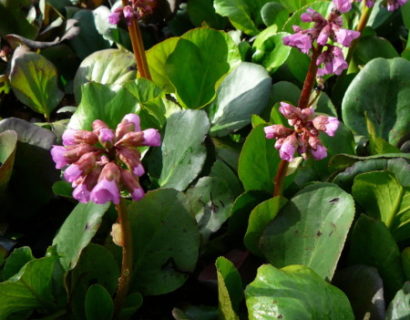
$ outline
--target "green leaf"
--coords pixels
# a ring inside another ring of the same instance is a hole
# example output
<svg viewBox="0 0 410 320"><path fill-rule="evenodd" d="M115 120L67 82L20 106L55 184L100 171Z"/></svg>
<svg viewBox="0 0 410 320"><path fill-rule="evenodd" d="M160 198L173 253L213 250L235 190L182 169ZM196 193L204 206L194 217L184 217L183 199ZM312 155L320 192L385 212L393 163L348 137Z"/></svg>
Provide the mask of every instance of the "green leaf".
<svg viewBox="0 0 410 320"><path fill-rule="evenodd" d="M13 169L16 151L17 141L17 132L10 130L6 130L0 134L0 194L5 190L10 179Z"/></svg>
<svg viewBox="0 0 410 320"><path fill-rule="evenodd" d="M114 312L114 305L112 299L110 295L104 287L98 284L90 286L87 292L85 299L85 312L87 320L111 320Z"/></svg>
<svg viewBox="0 0 410 320"><path fill-rule="evenodd" d="M283 37L289 34L283 32L277 33L277 28L274 24L274 26L269 27L260 33L255 39L253 46L255 52L252 57L252 61L262 64L266 68L268 72L272 74L288 60L292 48L283 44Z"/></svg>
<svg viewBox="0 0 410 320"><path fill-rule="evenodd" d="M223 257L219 257L216 261L215 265L216 265L218 284L218 291L219 311L222 316L223 320L239 320L237 313L239 310L240 304L243 298L243 292L242 281L239 273L231 261Z"/></svg>
<svg viewBox="0 0 410 320"><path fill-rule="evenodd" d="M12 252L5 262L1 275L3 280L7 280L20 271L21 268L27 263L32 260L34 260L30 247L21 247L12 251Z"/></svg>
<svg viewBox="0 0 410 320"><path fill-rule="evenodd" d="M264 230L271 221L272 221L287 202L285 198L279 196L267 200L262 202L255 207L251 212L249 219L248 227L244 238L244 242L246 247L254 254L260 256L264 256L259 247L259 241L262 235Z"/></svg>
<svg viewBox="0 0 410 320"><path fill-rule="evenodd" d="M357 221L352 231L350 248L349 253L349 260L351 264L365 264L377 268L383 280L386 291L387 300L392 297L395 292L400 289L404 280L403 271L401 265L400 251L393 237L385 225L380 221L362 214Z"/></svg>
<svg viewBox="0 0 410 320"><path fill-rule="evenodd" d="M96 233L101 223L102 217L108 209L110 204L98 205L90 202L85 204L81 203L77 205L63 224L53 241L53 245L56 246L56 250L60 257L61 264L65 270L70 270L75 267L80 257L82 251L90 242Z"/></svg>
<svg viewBox="0 0 410 320"><path fill-rule="evenodd" d="M401 290L398 291L389 306L385 320L402 320L410 318L410 282L406 282Z"/></svg>
<svg viewBox="0 0 410 320"><path fill-rule="evenodd" d="M86 306L85 304L86 296L90 286L97 284L105 289L108 294L112 296L117 288L119 275L120 275L119 264L114 258L113 254L106 248L100 245L90 243L83 251L76 267L72 270L68 289L71 297L71 306L75 319L85 319L86 315Z"/></svg>
<svg viewBox="0 0 410 320"><path fill-rule="evenodd" d="M389 41L383 38L375 36L369 36L365 37L359 37L358 41L354 50L353 58L355 62L360 65L364 65L368 62L374 59L379 57L388 59L398 57L399 55L397 51Z"/></svg>
<svg viewBox="0 0 410 320"><path fill-rule="evenodd" d="M78 69L74 79L74 92L76 101L81 101L81 86L89 82L95 82L103 84L112 85L119 87L129 80L135 79L136 73L136 69L133 54L127 51L115 49L107 49L105 50L97 51L83 60Z"/></svg>
<svg viewBox="0 0 410 320"><path fill-rule="evenodd" d="M134 113L138 110L136 98L124 87L114 89L113 87L92 82L85 84L82 88L82 97L81 102L76 111L71 118L68 127L74 129L92 130L92 122L97 119L105 121L109 127L114 129L126 114L130 113Z"/></svg>
<svg viewBox="0 0 410 320"><path fill-rule="evenodd" d="M210 124L205 111L186 110L186 111L175 113L168 119L162 145L162 152L163 166L159 182L162 187L174 188L181 191L185 189L197 176L201 171L205 161L207 153L203 143L208 132Z"/></svg>
<svg viewBox="0 0 410 320"><path fill-rule="evenodd" d="M209 87L210 78L215 78L228 63L230 69L235 68L241 61L240 54L236 44L227 33L207 28L196 28L187 32L180 37L176 37L170 38L156 45L147 51L147 59L150 69L153 81L159 86L167 92L172 92L185 89L182 87L174 87L170 80L167 66L169 57L173 54L180 39L189 40L195 47L186 44L181 46L189 47L188 52L196 64L199 60L209 64L200 66L201 73L205 71L210 74L206 76L201 74L196 70L189 68L188 73L193 73L196 78L196 82L200 79L205 79ZM190 91L183 93L191 99L195 100L195 95L198 91L203 92L202 87L194 88L188 81L183 79L188 75L180 72L179 68L184 69L188 68L184 55L174 56L173 61L178 64L170 66L177 68L173 72L173 76L179 84L188 85ZM211 94L204 92L200 94L205 96ZM179 48L180 53L184 54ZM221 76L228 71L227 69Z"/></svg>
<svg viewBox="0 0 410 320"><path fill-rule="evenodd" d="M410 165L406 159L408 158L408 154L386 154L367 157L358 157L350 155L342 155L334 156L329 164L337 170L344 170L334 177L333 182L339 185L346 190L350 190L356 175L367 172L372 171L386 170L394 174L397 180L405 187L410 187Z"/></svg>
<svg viewBox="0 0 410 320"><path fill-rule="evenodd" d="M282 29L283 26L287 20L289 16L289 11L281 4L277 2L268 2L262 7L261 12L261 17L263 21L264 24L269 27L269 26L273 25L277 26L278 30Z"/></svg>
<svg viewBox="0 0 410 320"><path fill-rule="evenodd" d="M280 159L277 151L274 147L275 141L272 139L266 139L264 132L264 125L253 128L243 145L239 160L238 175L246 191L247 190L259 190L269 192L273 192L273 179L276 174L277 169Z"/></svg>
<svg viewBox="0 0 410 320"><path fill-rule="evenodd" d="M363 173L355 177L352 189L352 193L355 199L368 215L383 222L391 231L394 237L398 241L403 241L409 239L410 225L410 188L404 188L397 180L393 174L386 171L371 172Z"/></svg>
<svg viewBox="0 0 410 320"><path fill-rule="evenodd" d="M377 135L392 144L397 145L401 139L410 133L410 117L408 111L408 102L410 98L410 92L408 88L410 84L410 62L401 58L396 58L388 60L382 58L378 58L371 61L361 70L359 74L351 83L346 93L342 103L342 113L344 122L354 133L362 135L368 136L365 116L366 114L375 126ZM373 88L369 92L367 88Z"/></svg>
<svg viewBox="0 0 410 320"><path fill-rule="evenodd" d="M74 14L73 19L78 20L78 25L81 31L79 35L69 41L72 47L80 59L83 59L94 52L100 50L105 49L110 47L110 42L104 39L99 33L96 27L94 18L94 14L92 10L81 9Z"/></svg>
<svg viewBox="0 0 410 320"><path fill-rule="evenodd" d="M249 316L249 320L295 319L308 319L323 320L334 319L353 320L354 316L351 307L347 298L342 291L326 282L312 270L304 266L295 265L286 267L282 269L278 269L270 265L263 265L258 270L256 279L247 286L245 293Z"/></svg>
<svg viewBox="0 0 410 320"><path fill-rule="evenodd" d="M212 126L211 133L218 136L223 136L240 129L244 127L250 123L251 114L259 114L264 110L268 103L271 86L271 79L266 71L261 66L251 63L243 62L232 72L225 78L218 89L217 98L210 107L213 112L211 119Z"/></svg>
<svg viewBox="0 0 410 320"><path fill-rule="evenodd" d="M165 68L166 62L168 58L174 50L179 40L179 37L172 37L160 42L151 48L146 52L147 60L152 78L155 84L162 88L165 92L174 92L174 88L171 83L166 72Z"/></svg>
<svg viewBox="0 0 410 320"><path fill-rule="evenodd" d="M32 39L36 36L38 31L36 27L28 22L24 9L29 3L24 0L2 0L0 3L0 35L3 37L8 34L14 33L15 34Z"/></svg>
<svg viewBox="0 0 410 320"><path fill-rule="evenodd" d="M308 186L295 195L283 208L278 215L266 228L260 240L260 248L269 262L278 267L282 267L292 264L302 264L308 266L322 277L331 279L334 273L354 217L355 209L352 197L334 184L324 183L317 183Z"/></svg>
<svg viewBox="0 0 410 320"><path fill-rule="evenodd" d="M369 118L365 115L366 120L367 130L369 134L369 146L371 154L377 154L394 153L398 153L400 152L399 148L393 146L383 139L377 136L376 130L374 125Z"/></svg>
<svg viewBox="0 0 410 320"><path fill-rule="evenodd" d="M269 0L214 0L214 6L217 13L225 17L228 17L230 21L235 28L240 30L247 34L252 35L256 35L258 32L259 34L258 25L261 19L260 15L260 11L262 8Z"/></svg>
<svg viewBox="0 0 410 320"><path fill-rule="evenodd" d="M0 283L0 319L6 319L15 313L32 311L36 309L46 310L50 312L56 309L55 300L53 294L53 276L55 268L57 262L56 258L52 256L34 260L27 263L18 273L8 280Z"/></svg>
<svg viewBox="0 0 410 320"><path fill-rule="evenodd" d="M185 200L183 194L171 189L161 189L150 192L140 201L131 203L128 208L130 222L133 233L134 263L133 288L141 292L145 295L155 295L164 294L175 290L184 284L190 274L195 268L199 252L199 234L197 225L194 219L184 206Z"/></svg>
<svg viewBox="0 0 410 320"><path fill-rule="evenodd" d="M337 271L332 283L344 292L348 297L354 311L356 319L364 319L367 317L371 317L368 319L381 320L385 320L385 305L383 281L376 268L362 265L356 265Z"/></svg>
<svg viewBox="0 0 410 320"><path fill-rule="evenodd" d="M18 49L14 55L12 61L10 76L10 84L17 98L23 103L31 108L35 111L42 114L48 119L50 114L57 106L63 97L63 93L59 89L57 83L57 71L54 65L40 54L29 52L24 52L23 49Z"/></svg>
<svg viewBox="0 0 410 320"><path fill-rule="evenodd" d="M176 91L178 99L188 108L197 109L202 107L209 103L215 96L215 92L217 81L225 74L229 71L229 65L227 61L228 46L225 39L221 33L217 31L211 31L207 29L202 29L203 33L201 41L205 41L209 44L206 51L201 50L201 48L191 41L183 39L179 40L173 52L168 58L165 66L168 76Z"/></svg>
<svg viewBox="0 0 410 320"><path fill-rule="evenodd" d="M227 21L226 19L217 14L213 5L213 0L188 0L187 7L189 17L191 21L194 25L198 27L204 24L204 23L209 26L216 29L223 29L226 27Z"/></svg>

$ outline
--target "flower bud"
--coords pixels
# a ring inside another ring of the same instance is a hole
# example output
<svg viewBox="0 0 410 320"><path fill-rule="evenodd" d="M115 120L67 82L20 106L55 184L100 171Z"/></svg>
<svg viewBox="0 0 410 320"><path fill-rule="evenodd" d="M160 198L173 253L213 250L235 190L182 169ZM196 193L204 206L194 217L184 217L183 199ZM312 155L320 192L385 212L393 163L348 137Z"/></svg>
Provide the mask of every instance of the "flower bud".
<svg viewBox="0 0 410 320"><path fill-rule="evenodd" d="M103 204L107 202L111 201L115 204L119 204L120 200L120 194L118 185L120 178L120 169L115 163L111 162L106 164L102 170L100 176L96 185L93 189L90 195L90 200L95 203L99 204Z"/></svg>
<svg viewBox="0 0 410 320"><path fill-rule="evenodd" d="M130 171L126 170L121 170L121 180L127 189L131 194L133 200L137 201L143 198L144 194L145 194L144 191L140 185L138 180Z"/></svg>
<svg viewBox="0 0 410 320"><path fill-rule="evenodd" d="M67 129L63 134L62 138L63 142L63 145L67 146L72 145L83 143L92 145L96 143L97 143L98 139L96 135L92 132L81 130Z"/></svg>
<svg viewBox="0 0 410 320"><path fill-rule="evenodd" d="M143 145L148 146L160 146L161 144L161 138L158 130L156 129L154 129L150 128L152 129L147 129L143 131L143 136L144 140L143 141Z"/></svg>

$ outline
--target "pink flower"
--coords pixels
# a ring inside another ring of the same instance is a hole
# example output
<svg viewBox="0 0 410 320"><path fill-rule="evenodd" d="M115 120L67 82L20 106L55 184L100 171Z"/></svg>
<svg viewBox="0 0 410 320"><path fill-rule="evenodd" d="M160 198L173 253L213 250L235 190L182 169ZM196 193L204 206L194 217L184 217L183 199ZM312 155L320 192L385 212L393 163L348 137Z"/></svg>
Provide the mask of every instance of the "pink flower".
<svg viewBox="0 0 410 320"><path fill-rule="evenodd" d="M352 41L356 39L360 36L360 32L346 29L340 28L336 28L338 29L334 30L335 35L336 39L337 42L346 47L350 47Z"/></svg>
<svg viewBox="0 0 410 320"><path fill-rule="evenodd" d="M287 36L283 38L283 43L288 46L294 47L298 49L303 53L308 54L310 50L312 47L312 39L310 35L302 31L297 32L297 33Z"/></svg>
<svg viewBox="0 0 410 320"><path fill-rule="evenodd" d="M292 161L294 157L294 153L295 153L298 147L298 142L296 137L293 133L292 135L290 135L286 138L283 141L280 145L279 152L280 158L287 161Z"/></svg>
<svg viewBox="0 0 410 320"><path fill-rule="evenodd" d="M60 169L64 167L69 163L68 160L65 156L66 152L66 149L62 146L58 146L54 145L51 150L51 154L52 158L56 165L56 169Z"/></svg>
<svg viewBox="0 0 410 320"><path fill-rule="evenodd" d="M64 177L67 181L72 183L82 176L88 174L88 172L92 170L95 165L96 161L96 156L92 151L81 156L81 158L76 162L72 164L66 169L64 173Z"/></svg>
<svg viewBox="0 0 410 320"><path fill-rule="evenodd" d="M111 13L110 14L108 18L110 24L117 25L120 21L122 17L122 12L120 12L116 10L117 11L115 11Z"/></svg>
<svg viewBox="0 0 410 320"><path fill-rule="evenodd" d="M127 114L123 119L122 121L126 121L132 123L134 125L133 130L134 131L141 131L140 123L140 119L138 115L134 114Z"/></svg>
<svg viewBox="0 0 410 320"><path fill-rule="evenodd" d="M387 0L387 10L389 11L393 11L398 9L402 6L408 1L406 0Z"/></svg>
<svg viewBox="0 0 410 320"><path fill-rule="evenodd" d="M337 118L333 117L323 116L325 115L320 115L313 119L313 124L316 129L324 132L328 135L330 136L334 136L338 128L340 123Z"/></svg>
<svg viewBox="0 0 410 320"><path fill-rule="evenodd" d="M121 173L121 179L122 183L126 186L127 190L130 192L133 199L135 201L141 200L145 194L137 179L136 178L130 171L126 170L122 170Z"/></svg>
<svg viewBox="0 0 410 320"><path fill-rule="evenodd" d="M318 75L321 76L332 74L340 75L343 71L348 68L348 65L344 58L342 50L338 47L334 46L328 46L327 50L321 53L316 62L317 66L318 65L324 64L324 67L318 70Z"/></svg>
<svg viewBox="0 0 410 320"><path fill-rule="evenodd" d="M106 164L102 170L97 184L93 189L90 195L90 200L98 204L103 204L107 202L111 201L115 204L119 204L120 200L120 193L118 185L120 178L120 170L117 165L112 162Z"/></svg>
<svg viewBox="0 0 410 320"><path fill-rule="evenodd" d="M310 153L312 154L313 158L317 160L321 160L327 157L327 149L322 144L318 144L316 148L317 149L310 149Z"/></svg>
<svg viewBox="0 0 410 320"><path fill-rule="evenodd" d="M159 133L158 130L154 129L147 129L143 131L143 144L146 146L160 146L161 144L161 138Z"/></svg>
<svg viewBox="0 0 410 320"><path fill-rule="evenodd" d="M83 130L78 130L68 129L63 133L62 137L63 145L65 146L74 145L82 143L90 144L92 145L98 142L98 137L92 132L87 131Z"/></svg>
<svg viewBox="0 0 410 320"><path fill-rule="evenodd" d="M273 125L264 128L265 135L267 139L271 139L276 138L283 137L287 136L293 132L293 130L285 127L282 125Z"/></svg>
<svg viewBox="0 0 410 320"><path fill-rule="evenodd" d="M73 190L73 195L74 199L75 199L82 203L86 203L89 202L90 196L90 191L85 184L81 183Z"/></svg>
<svg viewBox="0 0 410 320"><path fill-rule="evenodd" d="M351 10L352 6L352 1L350 0L333 0L333 2L335 9L342 13L345 13Z"/></svg>

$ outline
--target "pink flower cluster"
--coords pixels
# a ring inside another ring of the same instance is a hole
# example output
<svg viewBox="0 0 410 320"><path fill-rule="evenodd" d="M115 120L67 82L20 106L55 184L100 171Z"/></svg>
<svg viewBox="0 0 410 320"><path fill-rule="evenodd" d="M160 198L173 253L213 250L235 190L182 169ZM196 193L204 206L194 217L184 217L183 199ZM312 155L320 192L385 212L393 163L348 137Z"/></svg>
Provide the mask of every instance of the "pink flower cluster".
<svg viewBox="0 0 410 320"><path fill-rule="evenodd" d="M141 155L136 147L143 146L159 146L161 141L159 132L155 129L147 129L141 132L139 115L128 114L120 122L115 131L111 129L102 120L95 120L92 125L93 131L67 129L63 135L63 146L52 146L51 153L57 169L65 168L64 177L74 187L73 197L83 203L91 201L98 204L102 204L111 201L115 204L120 203L120 192L122 188L128 190L134 200L140 200L144 195L144 191L140 185L139 179L145 172L140 160Z"/></svg>
<svg viewBox="0 0 410 320"><path fill-rule="evenodd" d="M309 155L318 160L325 158L327 155L327 149L322 144L319 138L319 134L321 131L330 136L334 136L339 126L338 118L321 115L316 116L312 108L301 109L281 101L279 111L288 119L288 123L294 128L288 128L282 125L272 125L264 128L266 139L276 139L275 148L279 150L280 158L287 161L291 161L297 151L306 159Z"/></svg>
<svg viewBox="0 0 410 320"><path fill-rule="evenodd" d="M337 11L338 10L340 13L344 13L350 11L352 7L353 2L361 2L361 0L333 0L334 5ZM384 1L388 11L393 11L398 9L405 4L408 0L386 0ZM365 0L365 2L366 6L370 8L374 6L375 0Z"/></svg>
<svg viewBox="0 0 410 320"><path fill-rule="evenodd" d="M129 0L128 5L124 7L120 7L114 10L109 16L109 24L118 24L124 18L128 25L129 25L133 19L141 19L146 16L152 14L153 11L156 5L156 0Z"/></svg>
<svg viewBox="0 0 410 320"><path fill-rule="evenodd" d="M315 63L318 65L323 65L318 71L318 76L323 76L329 74L333 74L340 75L348 66L344 58L342 50L337 44L347 47L351 45L352 41L360 36L359 32L342 28L343 24L343 20L338 11L334 10L327 19L313 9L309 9L301 15L302 22L314 22L314 27L304 30L298 26L293 26L295 33L283 38L284 44L294 47L307 54L314 48L315 42L321 46L326 47L326 50L322 51Z"/></svg>

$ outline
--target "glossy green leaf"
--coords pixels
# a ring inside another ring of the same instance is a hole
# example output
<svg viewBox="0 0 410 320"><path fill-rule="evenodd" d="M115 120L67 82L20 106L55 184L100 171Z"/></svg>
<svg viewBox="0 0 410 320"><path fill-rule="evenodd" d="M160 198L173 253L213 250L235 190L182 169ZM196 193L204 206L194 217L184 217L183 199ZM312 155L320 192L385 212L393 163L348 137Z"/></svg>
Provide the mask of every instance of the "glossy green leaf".
<svg viewBox="0 0 410 320"><path fill-rule="evenodd" d="M168 58L174 50L179 40L179 37L171 37L157 44L151 48L146 52L147 58L147 62L149 66L151 75L154 82L156 84L160 87L167 92L174 92L174 88L171 83L166 72L165 67L166 62Z"/></svg>
<svg viewBox="0 0 410 320"><path fill-rule="evenodd" d="M8 182L10 179L13 169L16 151L17 143L17 132L10 130L6 130L0 134L0 193L4 191L7 186Z"/></svg>
<svg viewBox="0 0 410 320"><path fill-rule="evenodd" d="M227 54L229 49L225 39L221 33L216 31L211 31L208 29L201 29L204 32L202 41L208 42L208 47L206 51L202 51L201 48L191 41L184 39L179 40L173 52L168 58L165 67L169 78L176 91L178 97L185 107L193 109L197 109L202 107L209 103L215 96L216 85L218 80L229 71L229 65L227 61Z"/></svg>
<svg viewBox="0 0 410 320"><path fill-rule="evenodd" d="M114 312L114 305L112 299L110 295L104 287L98 284L93 284L95 285L90 286L87 292L85 299L85 312L87 320L111 320Z"/></svg>
<svg viewBox="0 0 410 320"><path fill-rule="evenodd" d="M391 231L397 241L402 241L409 238L410 226L410 188L404 188L397 180L393 174L386 171L378 171L374 172L369 172L360 174L355 177L352 192L354 198L368 215L383 222Z"/></svg>
<svg viewBox="0 0 410 320"><path fill-rule="evenodd" d="M357 221L353 229L351 237L349 251L349 260L351 264L363 264L376 267L383 279L386 290L386 295L387 299L391 298L396 291L400 289L404 281L404 277L402 268L399 248L391 234L385 225L380 221L362 214Z"/></svg>
<svg viewBox="0 0 410 320"><path fill-rule="evenodd" d="M68 127L74 129L91 130L93 121L99 119L106 122L113 130L126 114L131 113L135 113L138 109L137 103L138 103L133 95L124 87L114 89L114 88L107 85L103 85L98 83L87 83L82 88L82 97L81 102L76 111L71 118Z"/></svg>
<svg viewBox="0 0 410 320"><path fill-rule="evenodd" d="M35 111L42 114L47 118L60 102L63 97L63 93L59 89L57 83L57 71L54 65L44 57L39 54L31 52L24 52L22 48L20 51L16 51L13 57L10 75L10 84L17 98L23 103L31 108Z"/></svg>
<svg viewBox="0 0 410 320"><path fill-rule="evenodd" d="M89 202L85 204L79 203L64 222L53 241L53 245L56 245L56 250L60 257L61 264L65 270L70 270L75 267L80 257L82 251L90 242L96 233L101 223L102 217L109 208L110 203L100 205Z"/></svg>
<svg viewBox="0 0 410 320"><path fill-rule="evenodd" d="M221 315L224 320L239 320L237 313L239 309L240 304L243 298L243 294L242 281L239 273L231 261L223 257L219 257L216 261L215 265L216 265L218 285L218 293L219 311Z"/></svg>
<svg viewBox="0 0 410 320"><path fill-rule="evenodd" d="M130 80L135 79L136 73L135 63L133 54L125 50L111 49L105 49L107 50L98 51L92 54L83 60L78 69L74 79L74 93L77 101L81 101L81 86L89 82L95 82L103 84L112 85L119 87L127 81Z"/></svg>
<svg viewBox="0 0 410 320"><path fill-rule="evenodd" d="M398 291L389 306L385 320L402 320L410 318L410 282L406 282L401 290Z"/></svg>
<svg viewBox="0 0 410 320"><path fill-rule="evenodd" d="M296 265L288 266L282 269L278 269L270 265L263 265L258 270L256 279L247 286L245 293L249 316L249 320L295 319L329 320L327 319L353 320L354 316L351 307L347 298L340 290L326 282L318 275L308 267Z"/></svg>
<svg viewBox="0 0 410 320"><path fill-rule="evenodd" d="M136 289L146 295L155 295L164 294L175 290L184 284L190 274L195 268L199 252L199 236L198 227L194 219L184 206L185 200L183 194L171 189L160 189L149 193L140 201L131 203L128 208L130 223L133 231L134 267L133 283L132 288Z"/></svg>
<svg viewBox="0 0 410 320"><path fill-rule="evenodd" d="M266 69L269 73L273 73L288 60L289 56L291 53L291 47L283 44L283 37L289 34L284 32L276 33L277 28L275 25L266 29L259 34L255 39L253 46L255 52L252 57L253 61L262 64Z"/></svg>
<svg viewBox="0 0 410 320"><path fill-rule="evenodd" d="M273 179L276 174L277 169L280 159L277 151L274 147L275 141L272 139L265 139L264 126L260 125L252 130L246 139L241 152L239 162L238 173L245 190L258 190L272 192L273 190Z"/></svg>
<svg viewBox="0 0 410 320"><path fill-rule="evenodd" d="M251 114L259 114L264 110L268 103L271 86L271 79L266 71L261 66L251 63L243 62L223 80L218 90L217 97L211 106L212 113L211 120L212 125L211 129L211 133L218 136L226 135L242 128L250 123Z"/></svg>
<svg viewBox="0 0 410 320"><path fill-rule="evenodd" d="M257 205L250 213L248 226L244 239L245 246L255 255L264 256L259 247L259 241L264 231L268 224L272 221L287 202L285 198L279 196L267 200Z"/></svg>
<svg viewBox="0 0 410 320"><path fill-rule="evenodd" d="M89 55L96 51L108 48L110 47L110 42L104 39L100 34L97 29L95 24L93 10L81 9L74 14L73 19L78 20L78 25L80 28L80 34L74 38L70 40L70 43L73 48L78 56L82 59L86 58Z"/></svg>
<svg viewBox="0 0 410 320"><path fill-rule="evenodd" d="M50 312L56 309L55 299L53 295L53 275L57 259L52 256L30 261L15 275L6 281L0 283L0 319L6 319L15 313L22 312L29 312L38 309L47 310Z"/></svg>
<svg viewBox="0 0 410 320"><path fill-rule="evenodd" d="M311 268L322 277L331 279L334 273L348 234L351 225L353 221L355 211L354 202L351 196L334 184L324 183L317 183L308 186L295 195L283 208L277 216L266 228L260 240L260 248L270 263L278 267L282 267L292 264L302 264Z"/></svg>
<svg viewBox="0 0 410 320"><path fill-rule="evenodd" d="M342 113L345 124L352 129L354 133L367 136L368 135L365 117L366 113L371 122L375 125L377 135L392 144L397 145L400 140L405 136L410 133L410 119L408 111L408 102L410 98L410 92L408 89L410 82L410 62L401 58L397 58L388 60L381 58L373 60L366 65L352 82L346 92L342 105ZM368 88L373 88L369 92Z"/></svg>
<svg viewBox="0 0 410 320"><path fill-rule="evenodd" d="M367 130L369 134L369 147L371 154L379 154L394 153L398 153L400 152L399 148L396 147L389 144L388 142L381 138L377 136L376 130L374 125L368 117L366 117L366 120Z"/></svg>
<svg viewBox="0 0 410 320"><path fill-rule="evenodd" d="M162 154L163 164L159 184L164 187L171 187L182 191L195 179L202 169L205 161L207 152L203 144L210 126L208 118L204 111L187 110L182 112L175 113L168 119L162 145Z"/></svg>

